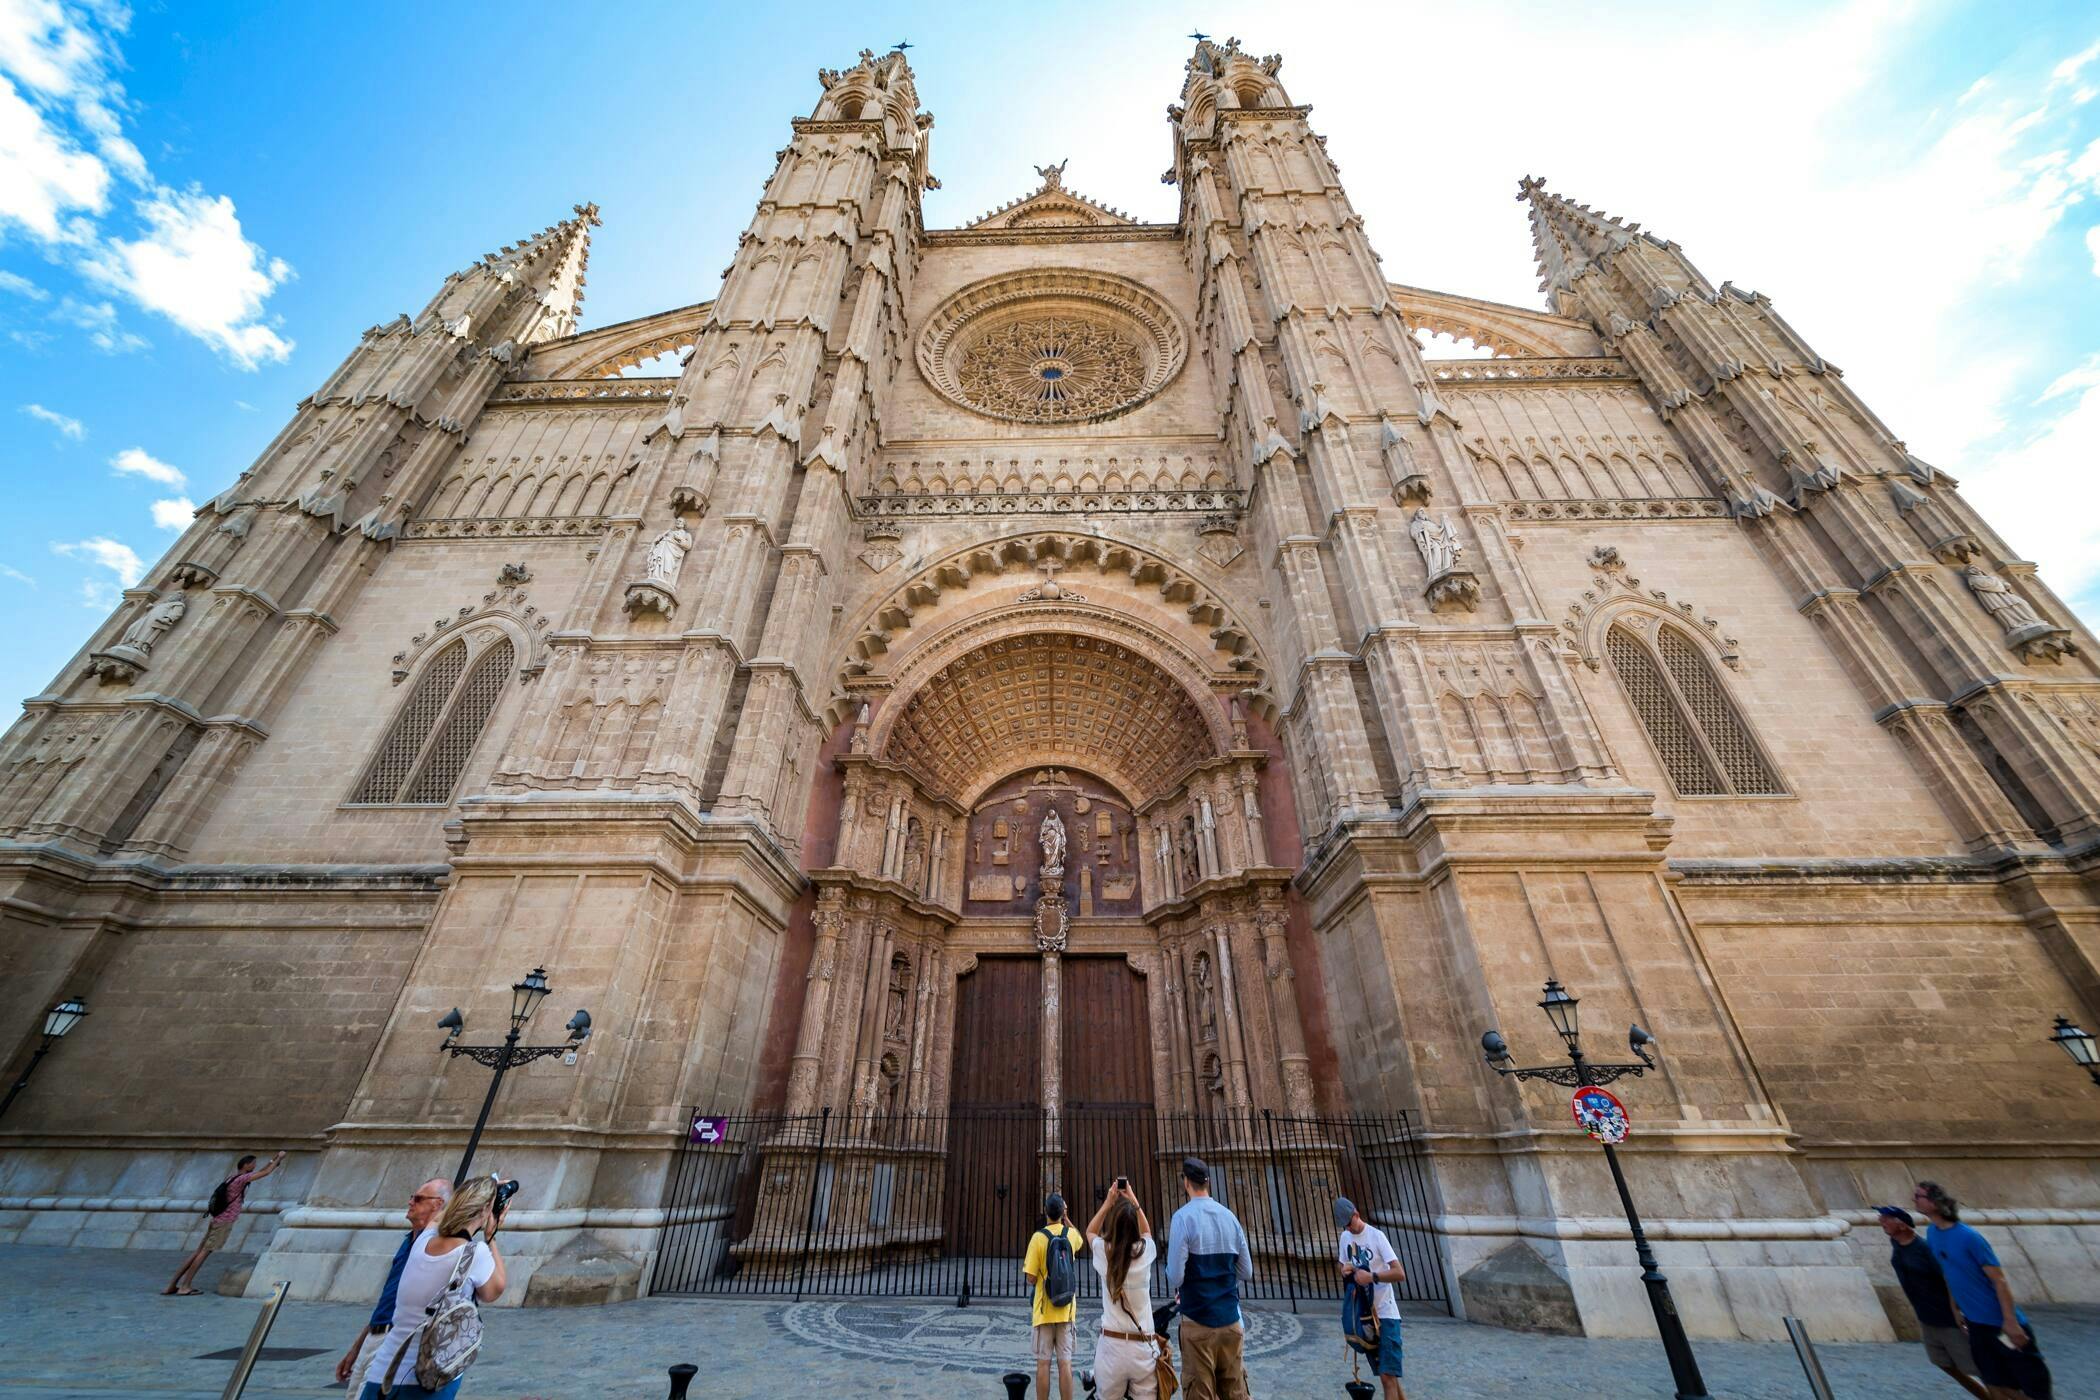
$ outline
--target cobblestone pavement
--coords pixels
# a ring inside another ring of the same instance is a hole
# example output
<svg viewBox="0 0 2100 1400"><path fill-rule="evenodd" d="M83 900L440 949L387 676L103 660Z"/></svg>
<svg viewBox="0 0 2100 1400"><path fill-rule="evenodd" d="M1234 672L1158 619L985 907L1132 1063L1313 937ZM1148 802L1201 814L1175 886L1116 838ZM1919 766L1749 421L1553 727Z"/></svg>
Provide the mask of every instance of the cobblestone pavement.
<svg viewBox="0 0 2100 1400"><path fill-rule="evenodd" d="M466 1400L662 1400L667 1366L689 1360L703 1367L693 1400L797 1396L1004 1400L997 1373L1030 1367L1025 1311L1012 1305L970 1307L884 1301L646 1300L591 1310L490 1310L485 1352L463 1388ZM0 1400L166 1400L220 1397L233 1363L204 1356L243 1345L260 1304L216 1295L168 1299L157 1292L180 1260L174 1253L0 1246ZM1539 1337L1426 1318L1407 1322L1407 1391L1412 1400L1470 1397L1588 1400L1671 1396L1668 1374L1655 1343ZM1255 1397L1339 1397L1348 1373L1335 1319L1323 1307L1297 1316L1273 1308L1250 1313L1249 1366ZM253 1400L340 1395L328 1378L366 1310L292 1301L280 1315L268 1345L310 1355L261 1362L246 1393ZM1820 1352L1838 1400L1956 1400L1962 1394L1930 1368L1916 1345L1825 1345ZM1783 1344L1701 1341L1696 1351L1716 1400L1804 1400L1810 1393L1790 1348ZM2100 1307L2032 1309L2063 1400L2100 1398ZM204 1272L208 1291L229 1261L220 1256Z"/></svg>

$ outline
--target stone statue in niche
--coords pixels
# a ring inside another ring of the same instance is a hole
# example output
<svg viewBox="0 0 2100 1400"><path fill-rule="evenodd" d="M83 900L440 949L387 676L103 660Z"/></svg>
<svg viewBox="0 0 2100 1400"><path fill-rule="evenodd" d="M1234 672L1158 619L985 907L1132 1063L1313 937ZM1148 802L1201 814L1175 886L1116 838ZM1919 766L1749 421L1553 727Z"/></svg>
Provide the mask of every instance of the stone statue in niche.
<svg viewBox="0 0 2100 1400"><path fill-rule="evenodd" d="M916 892L920 889L925 863L926 846L923 825L917 817L911 817L908 822L902 861L902 881L908 889Z"/></svg>
<svg viewBox="0 0 2100 1400"><path fill-rule="evenodd" d="M1043 855L1041 878L1045 887L1054 887L1062 883L1067 843L1064 825L1056 809L1052 808L1047 813L1042 823L1039 837Z"/></svg>
<svg viewBox="0 0 2100 1400"><path fill-rule="evenodd" d="M1409 533L1424 560L1430 578L1434 579L1457 570L1463 550L1457 534L1447 515L1441 522L1431 517L1425 507L1417 507L1409 521Z"/></svg>
<svg viewBox="0 0 2100 1400"><path fill-rule="evenodd" d="M1193 816L1183 815L1177 845L1184 888L1195 885L1200 879Z"/></svg>
<svg viewBox="0 0 2100 1400"><path fill-rule="evenodd" d="M910 960L900 954L891 959L885 1025L885 1039L902 1042L904 1036L911 978Z"/></svg>
<svg viewBox="0 0 2100 1400"><path fill-rule="evenodd" d="M175 591L158 600L126 629L117 645L123 648L136 651L143 656L149 654L161 636L174 627L186 613L188 604L183 593Z"/></svg>
<svg viewBox="0 0 2100 1400"><path fill-rule="evenodd" d="M2005 580L1976 564L1970 564L1964 571L1965 580L1984 608L2008 633L2039 624L2041 620L2030 604Z"/></svg>
<svg viewBox="0 0 2100 1400"><path fill-rule="evenodd" d="M682 519L674 519L672 526L656 538L649 547L646 556L646 581L668 589L675 587L685 557L695 543Z"/></svg>
<svg viewBox="0 0 2100 1400"><path fill-rule="evenodd" d="M2042 618L2032 604L2006 580L1972 562L1963 571L1964 580L1982 606L2003 629L2005 643L2027 661L2053 663L2076 650L2068 629L2057 627Z"/></svg>
<svg viewBox="0 0 2100 1400"><path fill-rule="evenodd" d="M1215 978L1209 952L1198 952L1192 961L1197 1030L1200 1039L1216 1040L1216 993Z"/></svg>

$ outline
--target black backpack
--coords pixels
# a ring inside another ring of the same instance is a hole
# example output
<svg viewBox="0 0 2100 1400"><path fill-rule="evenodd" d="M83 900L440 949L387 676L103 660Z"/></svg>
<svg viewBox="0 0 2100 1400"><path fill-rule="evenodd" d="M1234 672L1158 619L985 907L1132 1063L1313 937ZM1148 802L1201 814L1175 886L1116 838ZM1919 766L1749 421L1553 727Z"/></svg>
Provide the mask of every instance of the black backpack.
<svg viewBox="0 0 2100 1400"><path fill-rule="evenodd" d="M209 1199L206 1214L215 1217L225 1211L229 1205L231 1176L216 1186Z"/></svg>
<svg viewBox="0 0 2100 1400"><path fill-rule="evenodd" d="M1053 1307L1061 1308L1072 1304L1077 1292L1077 1273L1074 1255L1069 1239L1068 1227L1061 1226L1055 1233L1046 1227L1042 1232L1046 1239L1046 1259L1043 1286L1047 1302Z"/></svg>

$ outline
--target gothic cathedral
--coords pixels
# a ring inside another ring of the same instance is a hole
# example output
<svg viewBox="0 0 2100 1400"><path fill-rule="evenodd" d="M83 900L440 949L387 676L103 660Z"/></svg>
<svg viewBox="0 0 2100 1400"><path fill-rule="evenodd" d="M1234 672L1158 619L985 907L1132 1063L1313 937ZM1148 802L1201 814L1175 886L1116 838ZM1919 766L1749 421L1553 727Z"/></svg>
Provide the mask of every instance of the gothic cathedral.
<svg viewBox="0 0 2100 1400"><path fill-rule="evenodd" d="M1694 1332L1766 1337L1790 1311L1830 1338L1887 1338L1872 1208L1928 1174L1954 1185L2036 1299L2100 1300L2100 1096L2046 1040L2053 1016L2100 1020L2100 647L2059 598L1760 295L1709 280L1674 243L1522 180L1548 310L1392 283L1277 58L1200 40L1170 111L1174 223L1140 224L1039 167L1040 188L959 229L924 225L933 125L899 51L821 73L713 300L590 331L578 326L594 207L450 275L421 312L373 328L0 739L0 1049L26 1064L46 1006L78 994L91 1012L0 1124L0 1237L167 1248L234 1150L294 1149L271 1212L242 1219L256 1290L289 1278L302 1298L373 1292L411 1183L450 1169L490 1083L437 1029L459 1007L467 1041L500 1041L520 976L539 966L554 990L527 1043L588 1007L590 1038L509 1073L479 1158L525 1179L511 1294L593 1250L644 1288L692 1114L918 1115L1110 1105L1179 1120L1405 1114L1420 1130L1429 1192L1414 1214L1463 1315L1635 1334L1649 1325L1614 1193L1562 1090L1499 1079L1479 1048L1491 1026L1528 1062L1560 1052L1537 1003L1548 978L1578 994L1592 1054L1615 1059L1628 1022L1653 1033L1658 1070L1619 1086L1634 1119L1628 1170ZM1426 358L1445 334L1491 355Z"/></svg>

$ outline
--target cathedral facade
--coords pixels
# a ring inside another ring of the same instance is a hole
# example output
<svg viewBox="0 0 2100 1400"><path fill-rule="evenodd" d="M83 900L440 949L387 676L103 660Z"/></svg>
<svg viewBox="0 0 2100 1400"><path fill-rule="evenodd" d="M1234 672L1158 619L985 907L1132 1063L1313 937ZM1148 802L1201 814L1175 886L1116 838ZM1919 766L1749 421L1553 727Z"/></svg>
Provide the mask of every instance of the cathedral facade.
<svg viewBox="0 0 2100 1400"><path fill-rule="evenodd" d="M958 230L924 226L933 126L901 52L821 73L712 302L579 330L593 207L448 278L420 314L374 327L0 740L0 1032L25 1064L46 1005L78 994L91 1011L1 1123L0 1228L22 1240L170 1246L232 1150L292 1149L275 1210L244 1219L257 1289L290 1278L299 1296L365 1296L384 1268L400 1199L457 1154L489 1077L440 1049L439 1017L460 1007L469 1041L500 1039L520 975L544 966L554 1014L589 1007L595 1032L574 1054L512 1071L481 1152L524 1180L513 1280L585 1247L645 1262L659 1235L664 1172L691 1114L1140 1101L1169 1112L1413 1113L1426 1131L1434 1231L1458 1310L1512 1320L1540 1294L1593 1334L1649 1325L1616 1195L1560 1090L1499 1080L1479 1051L1494 1026L1531 1062L1559 1052L1536 1003L1549 977L1576 993L1597 1055L1632 1021L1655 1035L1659 1069L1629 1087L1628 1173L1694 1332L1768 1337L1794 1312L1827 1337L1886 1338L1871 1209L1936 1176L1999 1238L2023 1299L2100 1299L2100 1097L2045 1039L2053 1016L2100 1020L2100 647L2059 598L1760 295L1709 281L1676 245L1524 179L1546 311L1391 283L1278 60L1200 40L1170 112L1174 223L1140 224L1039 168L1040 188ZM1111 1085L1060 1048L1062 995L1116 1008L1132 1067ZM1429 336L1473 342L1488 357L1428 358Z"/></svg>

